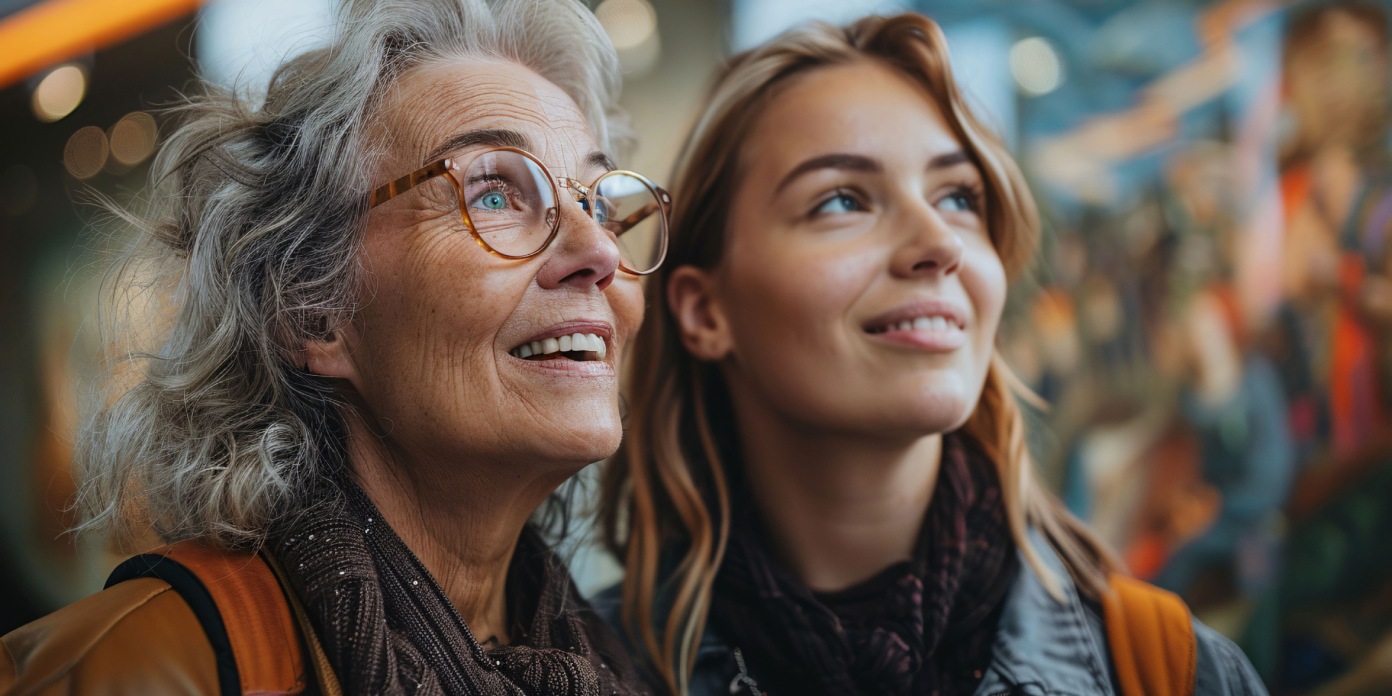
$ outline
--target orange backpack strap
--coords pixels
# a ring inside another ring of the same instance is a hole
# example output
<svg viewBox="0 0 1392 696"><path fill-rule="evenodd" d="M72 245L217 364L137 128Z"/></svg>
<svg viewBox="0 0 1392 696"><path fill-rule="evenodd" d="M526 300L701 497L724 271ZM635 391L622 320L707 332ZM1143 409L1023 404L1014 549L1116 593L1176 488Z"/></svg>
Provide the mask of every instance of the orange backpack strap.
<svg viewBox="0 0 1392 696"><path fill-rule="evenodd" d="M285 595L300 627L300 634L308 650L312 670L314 674L318 695L323 696L343 696L343 690L333 670L326 652L319 641L307 612L292 590L285 589ZM279 581L282 588L290 588L290 583L283 570L271 556L261 556Z"/></svg>
<svg viewBox="0 0 1392 696"><path fill-rule="evenodd" d="M1197 645L1189 608L1177 595L1124 575L1112 574L1109 579L1109 591L1102 600L1107 637L1122 696L1193 696L1196 676Z"/></svg>
<svg viewBox="0 0 1392 696"><path fill-rule="evenodd" d="M225 695L257 694L267 696L305 693L309 678L302 637L289 600L265 559L255 553L227 551L192 542L181 542L126 560L110 575L107 586L138 577L156 577L166 582L182 596L200 622L216 656L221 691Z"/></svg>

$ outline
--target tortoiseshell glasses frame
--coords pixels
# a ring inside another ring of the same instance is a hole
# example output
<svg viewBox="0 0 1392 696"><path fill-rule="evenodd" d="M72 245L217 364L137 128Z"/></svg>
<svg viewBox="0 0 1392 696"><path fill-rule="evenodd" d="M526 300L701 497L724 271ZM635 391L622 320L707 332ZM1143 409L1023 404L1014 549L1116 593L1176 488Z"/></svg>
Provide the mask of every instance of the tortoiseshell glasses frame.
<svg viewBox="0 0 1392 696"><path fill-rule="evenodd" d="M620 241L625 234L657 213L658 237L652 250L650 264L635 264L633 259L621 258L619 269L634 275L646 275L655 271L665 258L672 199L668 192L643 175L627 170L611 170L599 176L588 187L573 178L553 176L549 169L533 154L518 148L501 146L479 151L468 158L469 164L490 154L509 153L521 156L537 167L550 187L552 207L548 207L541 223L549 226L546 237L535 249L522 253L507 253L496 248L485 239L470 216L464 186L452 172L460 171L460 163L450 157L438 160L406 175L375 188L368 196L369 210L442 175L454 188L458 207L463 223L479 246L496 257L512 260L531 258L545 251L558 235L560 223L559 206L561 188L566 189L596 223L613 235L622 252L627 252L626 246ZM601 218L599 214L610 209L609 202L597 194L605 180L618 176L628 177L636 181L652 196L652 200L620 219Z"/></svg>

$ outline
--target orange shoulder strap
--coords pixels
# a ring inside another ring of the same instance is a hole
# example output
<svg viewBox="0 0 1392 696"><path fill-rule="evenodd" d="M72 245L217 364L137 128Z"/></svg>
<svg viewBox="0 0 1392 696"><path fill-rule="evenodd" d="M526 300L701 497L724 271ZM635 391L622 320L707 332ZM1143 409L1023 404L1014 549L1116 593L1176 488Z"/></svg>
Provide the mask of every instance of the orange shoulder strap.
<svg viewBox="0 0 1392 696"><path fill-rule="evenodd" d="M1190 612L1186 604L1177 595L1124 575L1112 574L1109 579L1109 591L1103 598L1103 611L1108 641L1122 696L1193 696L1195 687L1197 648Z"/></svg>
<svg viewBox="0 0 1392 696"><path fill-rule="evenodd" d="M319 641L307 612L292 591L285 589L284 594L300 628L300 635L304 640L304 644L308 649L311 665L315 678L317 693L321 696L343 696L343 690L333 670L326 653ZM267 564L284 589L289 587L289 582L279 565L271 556L262 556L263 561Z"/></svg>
<svg viewBox="0 0 1392 696"><path fill-rule="evenodd" d="M240 679L242 693L271 694L301 694L306 686L305 662L294 618L277 579L259 555L225 551L201 544L183 542L156 551L195 574L211 596L222 618Z"/></svg>
<svg viewBox="0 0 1392 696"><path fill-rule="evenodd" d="M215 650L222 693L264 696L303 694L312 680L322 694L339 694L338 684L327 667L327 659L292 596L284 590L267 559L255 553L226 551L194 542L181 542L129 559L116 569L106 585L137 577L157 577L170 583L195 613ZM306 661L306 646L311 654Z"/></svg>

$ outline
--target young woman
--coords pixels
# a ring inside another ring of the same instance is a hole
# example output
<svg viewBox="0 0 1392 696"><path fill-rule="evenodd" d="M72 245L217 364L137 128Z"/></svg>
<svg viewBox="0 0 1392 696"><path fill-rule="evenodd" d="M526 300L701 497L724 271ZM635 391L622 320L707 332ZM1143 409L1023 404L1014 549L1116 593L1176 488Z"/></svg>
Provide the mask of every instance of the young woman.
<svg viewBox="0 0 1392 696"><path fill-rule="evenodd" d="M660 686L673 693L864 694L1129 693L1139 683L1157 693L1249 693L1263 690L1240 651L1178 607L1181 618L1139 630L1155 646L1189 645L1176 670L1135 674L1148 648L1125 642L1115 586L1151 599L1160 593L1117 578L1111 555L1048 494L1032 469L1010 375L993 347L1009 279L1028 262L1040 231L1034 202L1015 163L966 106L954 83L941 30L921 15L865 19L845 29L813 24L732 59L717 81L676 168L678 191L668 261L648 286L648 314L632 366L629 426L625 443L606 473L603 507L607 541L628 566L621 597L606 606Z"/></svg>

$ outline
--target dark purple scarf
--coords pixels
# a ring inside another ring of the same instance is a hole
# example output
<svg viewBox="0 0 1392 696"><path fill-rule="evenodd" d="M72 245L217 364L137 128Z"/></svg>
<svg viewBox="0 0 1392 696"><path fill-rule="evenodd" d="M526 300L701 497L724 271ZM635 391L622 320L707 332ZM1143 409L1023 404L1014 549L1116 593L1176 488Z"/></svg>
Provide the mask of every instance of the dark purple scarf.
<svg viewBox="0 0 1392 696"><path fill-rule="evenodd" d="M364 492L350 481L325 481L323 499L342 498L343 504L289 522L268 544L307 611L345 694L524 696L625 696L646 694L617 637L579 596L563 563L548 548L535 529L525 528L509 570L507 591L514 644L488 649L479 643L431 575L382 518Z"/></svg>
<svg viewBox="0 0 1392 696"><path fill-rule="evenodd" d="M993 638L1006 595L1018 567L994 465L968 437L952 434L945 436L938 480L913 559L891 566L864 583L838 593L816 594L778 565L765 547L752 504L737 510L728 548L715 584L711 621L721 638L742 652L750 674L770 696L813 694L871 694L964 696L973 692L990 661Z"/></svg>

